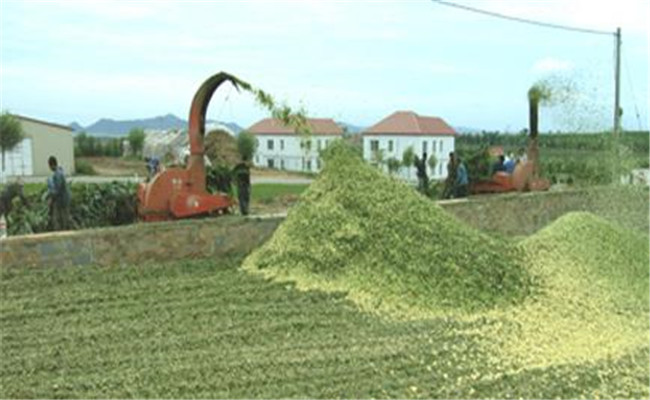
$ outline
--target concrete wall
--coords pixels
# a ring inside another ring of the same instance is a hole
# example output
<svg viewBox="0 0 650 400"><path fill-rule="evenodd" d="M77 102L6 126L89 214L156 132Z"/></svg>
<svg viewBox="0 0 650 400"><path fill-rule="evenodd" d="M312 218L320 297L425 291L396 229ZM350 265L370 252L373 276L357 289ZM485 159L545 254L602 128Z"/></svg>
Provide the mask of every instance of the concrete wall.
<svg viewBox="0 0 650 400"><path fill-rule="evenodd" d="M123 264L135 264L150 261L163 261L192 258L218 257L230 254L245 254L265 241L274 231L284 217L248 218L230 216L211 219L153 223L141 223L128 226L78 231L60 232L12 237L0 241L0 264L4 267L27 267L42 266L55 267L69 265L98 265L107 266Z"/></svg>
<svg viewBox="0 0 650 400"><path fill-rule="evenodd" d="M508 236L527 235L532 234L568 212L575 211L588 211L632 229L648 232L650 227L649 216L649 192L647 187L620 186L616 188L608 187L559 191L503 194L499 195L477 196L464 200L439 201L441 206L465 222L481 230Z"/></svg>
<svg viewBox="0 0 650 400"><path fill-rule="evenodd" d="M37 176L46 176L52 173L47 163L49 156L53 155L57 158L58 162L64 169L66 175L70 175L74 174L74 151L73 134L71 129L58 125L36 120L29 118L17 116L23 128L26 137L32 138L33 174Z"/></svg>
<svg viewBox="0 0 650 400"><path fill-rule="evenodd" d="M157 262L188 258L218 257L229 254L245 254L261 244L271 235L285 217L277 216L244 218L232 216L211 219L139 224L129 226L79 231L52 233L7 238L0 242L0 262L2 268L15 267L81 265L95 264L107 266L119 264L131 264L152 261ZM482 230L510 236L531 234L569 211L589 211L620 223L631 228L648 232L648 213L649 193L647 187L622 187L615 190L607 188L596 190L577 190L569 191L481 196L464 200L440 202L441 206L462 220Z"/></svg>

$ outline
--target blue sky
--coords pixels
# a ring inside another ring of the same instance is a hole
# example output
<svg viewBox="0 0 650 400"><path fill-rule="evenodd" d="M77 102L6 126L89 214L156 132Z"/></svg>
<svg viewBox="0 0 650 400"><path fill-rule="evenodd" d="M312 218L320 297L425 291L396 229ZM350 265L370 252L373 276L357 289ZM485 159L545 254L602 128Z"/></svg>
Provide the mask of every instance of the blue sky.
<svg viewBox="0 0 650 400"><path fill-rule="evenodd" d="M523 25L451 8L427 0L377 1L70 1L34 1L4 0L0 2L0 107L4 110L66 124L75 120L86 126L99 118L130 119L173 113L186 119L191 99L201 82L213 73L224 70L252 83L292 106L303 105L312 117L329 117L367 127L396 110L412 110L424 115L440 116L453 125L516 132L527 125L526 90L537 81L549 77L571 83L576 90L570 103L542 111L541 129L580 130L607 129L612 121L614 36L590 35ZM646 0L597 1L451 0L458 3L515 16L608 31L620 26L623 32L622 102L625 128L648 129L648 19L650 2ZM208 112L210 118L236 122L245 127L267 115L247 96L226 88L218 90Z"/></svg>

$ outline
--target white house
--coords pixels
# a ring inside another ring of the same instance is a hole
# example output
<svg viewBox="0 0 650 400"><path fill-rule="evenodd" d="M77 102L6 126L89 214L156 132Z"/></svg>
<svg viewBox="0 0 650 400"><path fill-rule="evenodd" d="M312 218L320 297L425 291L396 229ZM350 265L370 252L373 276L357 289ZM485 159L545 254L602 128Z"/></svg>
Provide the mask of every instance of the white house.
<svg viewBox="0 0 650 400"><path fill-rule="evenodd" d="M431 168L427 162L428 174L431 179L444 179L447 175L446 165L449 159L449 153L455 151L455 138L457 134L453 128L440 118L436 117L421 116L411 111L397 111L362 132L363 140L363 155L364 159L374 164L378 163L378 158L384 161L393 158L401 161L406 148L412 147L415 154L420 158L425 152L429 158L433 155L437 161L435 167ZM406 180L417 180L415 167L401 168L400 173Z"/></svg>
<svg viewBox="0 0 650 400"><path fill-rule="evenodd" d="M74 175L74 154L73 131L71 127L14 114L22 126L24 138L17 146L10 151L5 152L5 161L4 170L0 169L0 181L4 181L11 177L22 176L46 176L51 174L48 164L48 159L51 155L56 157L59 165L63 167L66 174Z"/></svg>
<svg viewBox="0 0 650 400"><path fill-rule="evenodd" d="M309 137L296 133L294 129L286 126L279 120L269 118L258 121L247 130L254 135L258 141L257 151L253 161L255 166L292 171L317 172L322 168L319 151L326 148L331 141L342 137L344 131L331 119L311 118L307 120L311 130Z"/></svg>

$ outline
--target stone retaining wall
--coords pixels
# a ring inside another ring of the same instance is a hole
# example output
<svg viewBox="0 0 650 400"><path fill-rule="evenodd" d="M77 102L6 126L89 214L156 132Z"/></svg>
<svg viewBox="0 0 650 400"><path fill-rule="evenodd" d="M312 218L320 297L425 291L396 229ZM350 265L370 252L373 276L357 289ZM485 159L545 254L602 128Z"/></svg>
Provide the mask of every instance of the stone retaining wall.
<svg viewBox="0 0 650 400"><path fill-rule="evenodd" d="M464 200L440 201L440 205L463 221L481 230L509 236L520 235L529 235L539 230L564 214L573 211L588 211L632 229L637 229L648 233L649 225L649 187L621 186L616 188L607 187L559 191L519 193L477 196Z"/></svg>
<svg viewBox="0 0 650 400"><path fill-rule="evenodd" d="M0 241L0 261L3 267L61 266L68 265L100 265L104 266L139 263L146 261L162 261L189 258L219 257L230 254L245 254L265 241L283 220L285 216L276 216L244 218L233 216L211 219L175 221L174 222L142 223L126 226L78 231L59 232L12 237Z"/></svg>
<svg viewBox="0 0 650 400"><path fill-rule="evenodd" d="M284 219L283 215L245 218L233 216L210 219L138 224L127 226L79 231L50 233L6 238L0 242L0 262L3 267L60 266L69 265L104 265L132 264L148 261L162 261L198 257L218 257L230 254L246 254L266 240ZM622 188L614 189L609 188L536 193L518 193L473 197L469 199L439 202L441 206L462 220L481 230L510 236L531 234L566 213L572 211L589 211L634 229L648 232L648 188Z"/></svg>

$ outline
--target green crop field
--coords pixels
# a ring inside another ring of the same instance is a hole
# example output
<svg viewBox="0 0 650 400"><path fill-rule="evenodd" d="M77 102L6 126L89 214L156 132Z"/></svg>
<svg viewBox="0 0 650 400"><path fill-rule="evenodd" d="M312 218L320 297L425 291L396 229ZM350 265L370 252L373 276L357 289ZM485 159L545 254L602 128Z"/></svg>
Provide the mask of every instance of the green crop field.
<svg viewBox="0 0 650 400"><path fill-rule="evenodd" d="M371 397L425 398L432 397L512 397L555 398L599 397L597 390L604 390L604 395L625 394L629 397L647 396L647 350L639 349L625 356L576 365L568 363L519 371L508 370L487 353L477 329L481 321L466 322L448 317L406 322L386 320L358 310L343 294L296 290L292 284L274 283L239 269L240 259L206 260L107 268L66 268L1 270L2 361L0 365L0 397L5 398L136 398ZM646 385L646 392L621 391L631 384Z"/></svg>

